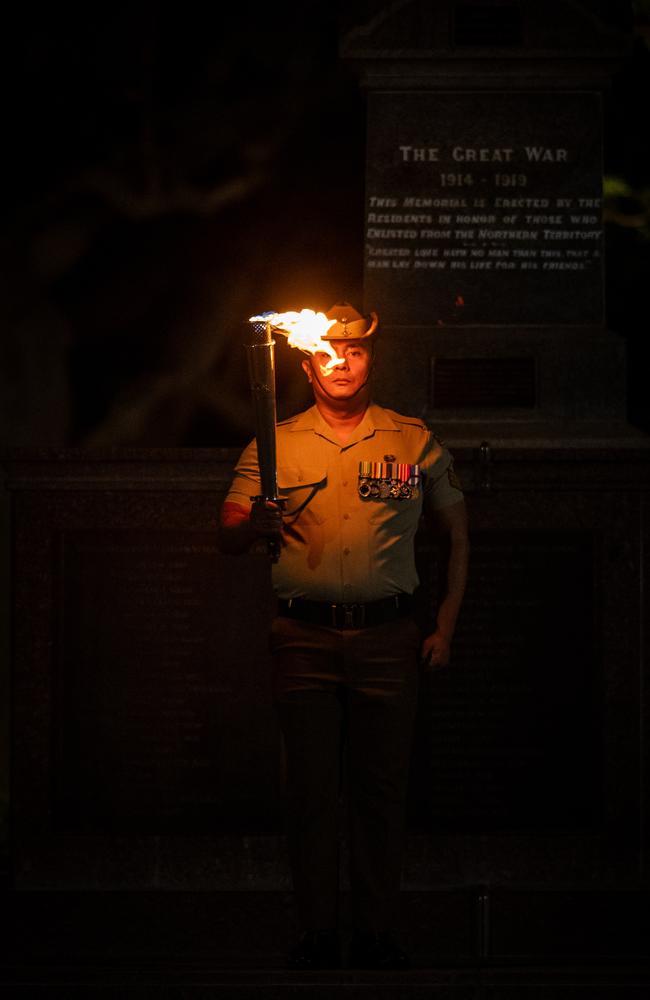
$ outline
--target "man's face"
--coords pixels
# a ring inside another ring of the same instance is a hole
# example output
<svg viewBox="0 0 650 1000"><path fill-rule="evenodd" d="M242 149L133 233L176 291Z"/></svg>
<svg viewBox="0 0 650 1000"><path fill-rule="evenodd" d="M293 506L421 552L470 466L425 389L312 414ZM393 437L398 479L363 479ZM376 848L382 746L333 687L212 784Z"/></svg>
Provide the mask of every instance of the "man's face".
<svg viewBox="0 0 650 1000"><path fill-rule="evenodd" d="M311 383L316 397L339 401L352 400L368 384L372 360L372 354L367 342L358 340L338 340L330 342L340 361L336 366L327 370L328 374L323 374L323 370L330 358L326 353L316 353L310 361L303 361L303 367Z"/></svg>

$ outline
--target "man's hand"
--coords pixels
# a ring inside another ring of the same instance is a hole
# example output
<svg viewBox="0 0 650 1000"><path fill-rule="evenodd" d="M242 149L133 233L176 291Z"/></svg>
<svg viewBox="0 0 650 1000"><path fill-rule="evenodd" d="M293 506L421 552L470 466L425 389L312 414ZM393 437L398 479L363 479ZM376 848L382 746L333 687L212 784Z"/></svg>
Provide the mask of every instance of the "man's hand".
<svg viewBox="0 0 650 1000"><path fill-rule="evenodd" d="M422 667L426 670L432 670L439 667L444 667L448 665L450 660L450 640L438 630L425 638L422 645L421 656L421 661Z"/></svg>
<svg viewBox="0 0 650 1000"><path fill-rule="evenodd" d="M258 535L272 538L281 536L283 523L282 518L282 512L279 506L271 501L261 499L253 501L250 513L250 524L254 531Z"/></svg>
<svg viewBox="0 0 650 1000"><path fill-rule="evenodd" d="M263 538L281 541L282 523L282 515L280 507L270 501L254 501L250 510L238 504L228 501L223 504L221 509L219 538L221 550L228 554L239 554L250 551Z"/></svg>
<svg viewBox="0 0 650 1000"><path fill-rule="evenodd" d="M430 670L447 666L450 660L450 646L466 584L469 547L467 528L467 518L464 500L433 512L434 525L443 555L444 563L442 598L436 611L437 629L424 639L421 652L423 669Z"/></svg>

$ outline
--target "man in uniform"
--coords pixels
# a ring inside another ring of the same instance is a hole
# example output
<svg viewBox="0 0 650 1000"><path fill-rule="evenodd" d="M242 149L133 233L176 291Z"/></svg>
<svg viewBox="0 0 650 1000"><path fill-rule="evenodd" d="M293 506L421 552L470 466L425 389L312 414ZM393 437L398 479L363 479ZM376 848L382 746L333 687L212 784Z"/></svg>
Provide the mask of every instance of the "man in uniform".
<svg viewBox="0 0 650 1000"><path fill-rule="evenodd" d="M279 607L271 632L274 700L285 744L289 851L302 935L288 962L296 969L335 968L341 963L338 924L338 805L343 761L348 797L352 931L348 964L358 968L406 968L409 960L392 936L400 883L407 783L417 692L418 670L445 667L465 585L468 547L464 499L449 453L421 420L381 408L371 401L370 381L377 316L364 317L345 302L326 313L335 322L326 335L340 361L328 371L326 354L315 354L301 364L314 393L315 405L277 426L278 484L285 508L250 499L261 493L255 441L241 454L221 516L221 546L226 552L244 552L261 539L280 539L281 552L272 574ZM446 540L446 589L430 627L423 636L413 618L413 593L418 583L414 555L414 537L423 511Z"/></svg>

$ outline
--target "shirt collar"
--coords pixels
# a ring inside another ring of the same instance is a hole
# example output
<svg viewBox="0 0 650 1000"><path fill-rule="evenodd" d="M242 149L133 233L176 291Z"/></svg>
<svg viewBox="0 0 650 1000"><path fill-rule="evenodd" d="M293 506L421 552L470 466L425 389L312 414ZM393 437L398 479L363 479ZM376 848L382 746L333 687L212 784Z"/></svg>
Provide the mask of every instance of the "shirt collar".
<svg viewBox="0 0 650 1000"><path fill-rule="evenodd" d="M349 447L359 441L372 436L378 430L383 430L399 432L400 428L392 419L388 411L374 403L370 403L360 423L356 428L350 440L344 447ZM290 426L291 432L312 430L333 443L341 446L332 429L322 417L315 403L312 407L298 415L296 419Z"/></svg>

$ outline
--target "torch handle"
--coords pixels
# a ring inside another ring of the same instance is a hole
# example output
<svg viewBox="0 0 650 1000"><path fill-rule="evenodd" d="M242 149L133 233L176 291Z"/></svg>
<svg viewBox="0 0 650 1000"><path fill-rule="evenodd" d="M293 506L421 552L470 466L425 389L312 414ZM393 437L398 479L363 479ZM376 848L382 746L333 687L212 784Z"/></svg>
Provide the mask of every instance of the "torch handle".
<svg viewBox="0 0 650 1000"><path fill-rule="evenodd" d="M259 322L251 322L249 333L253 341L246 345L249 378L255 414L257 448L260 477L261 495L255 499L274 503L282 508L283 500L278 498L276 446L276 412L274 342L272 337L270 320ZM267 542L269 554L274 563L278 561L280 553L280 539L269 538Z"/></svg>
<svg viewBox="0 0 650 1000"><path fill-rule="evenodd" d="M280 538L271 537L267 539L267 550L273 564L279 561L281 549L281 542ZM256 502L260 501L274 503L281 511L286 503L286 498L274 496L270 497L266 495L251 496L251 501Z"/></svg>

